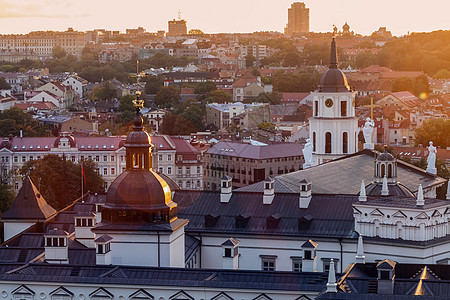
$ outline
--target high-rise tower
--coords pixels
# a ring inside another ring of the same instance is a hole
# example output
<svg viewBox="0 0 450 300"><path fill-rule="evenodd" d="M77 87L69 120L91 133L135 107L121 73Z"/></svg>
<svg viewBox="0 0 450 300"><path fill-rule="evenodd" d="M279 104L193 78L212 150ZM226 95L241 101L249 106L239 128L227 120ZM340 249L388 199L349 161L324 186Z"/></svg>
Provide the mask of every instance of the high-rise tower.
<svg viewBox="0 0 450 300"><path fill-rule="evenodd" d="M305 3L301 2L294 2L288 10L288 23L285 29L285 34L308 33L309 31L309 8L306 8Z"/></svg>

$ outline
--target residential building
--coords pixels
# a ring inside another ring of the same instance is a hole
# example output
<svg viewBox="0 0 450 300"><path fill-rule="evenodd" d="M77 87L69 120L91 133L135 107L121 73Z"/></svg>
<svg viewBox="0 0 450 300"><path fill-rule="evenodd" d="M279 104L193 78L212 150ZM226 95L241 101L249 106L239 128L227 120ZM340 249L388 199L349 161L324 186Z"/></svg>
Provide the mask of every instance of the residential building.
<svg viewBox="0 0 450 300"><path fill-rule="evenodd" d="M233 102L240 102L245 100L245 99L259 96L259 94L264 92L263 84L260 77L258 77L246 74L234 82L232 86L233 90Z"/></svg>
<svg viewBox="0 0 450 300"><path fill-rule="evenodd" d="M306 8L305 3L301 2L294 2L288 10L288 22L286 27L284 31L285 34L303 34L309 32L309 8Z"/></svg>
<svg viewBox="0 0 450 300"><path fill-rule="evenodd" d="M421 99L412 94L411 92L407 91L403 91L401 92L395 92L388 95L376 101L376 104L383 106L383 107L388 106L393 106L399 109L399 108L409 110L416 108L417 108L425 102Z"/></svg>
<svg viewBox="0 0 450 300"><path fill-rule="evenodd" d="M61 103L57 107L63 108L67 108L72 105L74 104L74 90L73 90L71 85L65 85L62 83L58 81L51 81L35 89L35 91L44 91L50 93L59 97Z"/></svg>
<svg viewBox="0 0 450 300"><path fill-rule="evenodd" d="M301 169L303 162L302 145L294 143L277 143L267 144L251 141L250 143L238 142L228 142L222 141L211 147L205 154L205 163L204 188L207 190L216 190L220 189L220 182L222 177L227 176L232 176L232 183L235 188L253 184L253 183L261 181L268 177L291 172Z"/></svg>
<svg viewBox="0 0 450 300"><path fill-rule="evenodd" d="M60 46L69 54L76 56L76 57L81 59L82 51L86 43L85 40L85 33L76 31L71 28L64 32L46 31L40 31L32 32L23 35L19 34L0 35L0 51L9 51L9 55L4 57L10 61L18 61L25 58L43 60L52 58L52 51L55 46Z"/></svg>
<svg viewBox="0 0 450 300"><path fill-rule="evenodd" d="M163 117L169 111L167 111L163 109L151 109L144 113L143 111L143 116L145 116L148 120L148 121L152 128L154 132L158 133L160 128L160 125L162 121Z"/></svg>
<svg viewBox="0 0 450 300"><path fill-rule="evenodd" d="M83 94L84 87L88 84L88 81L82 78L77 75L70 75L66 80L61 83L65 85L66 86L71 86L71 88L74 92L74 93L78 95L78 97L83 98L84 95Z"/></svg>
<svg viewBox="0 0 450 300"><path fill-rule="evenodd" d="M169 36L183 36L187 35L187 31L186 20L182 19L177 19L179 20L172 19L174 20L168 21L168 31L166 35Z"/></svg>
<svg viewBox="0 0 450 300"><path fill-rule="evenodd" d="M271 119L270 114L270 105L267 103L256 103L246 104L239 102L233 103L225 103L221 104L217 103L208 103L206 106L206 126L212 126L216 130L220 130L233 124L233 119L237 118L234 124L242 127L248 129L256 127L259 123L266 122L270 122Z"/></svg>

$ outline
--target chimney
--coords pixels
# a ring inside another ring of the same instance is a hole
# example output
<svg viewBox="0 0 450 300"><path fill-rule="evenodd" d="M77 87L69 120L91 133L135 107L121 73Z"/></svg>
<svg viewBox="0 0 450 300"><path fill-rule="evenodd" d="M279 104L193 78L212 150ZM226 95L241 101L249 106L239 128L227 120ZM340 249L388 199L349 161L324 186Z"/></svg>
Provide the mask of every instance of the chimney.
<svg viewBox="0 0 450 300"><path fill-rule="evenodd" d="M333 258L332 260L331 258L329 272L328 277L328 281L326 285L327 291L327 293L337 293L337 286L336 281L335 266Z"/></svg>
<svg viewBox="0 0 450 300"><path fill-rule="evenodd" d="M359 197L359 201L362 202L366 202L367 200L365 185L365 183L363 179L361 182L360 194Z"/></svg>
<svg viewBox="0 0 450 300"><path fill-rule="evenodd" d="M101 206L105 205L103 204L105 203L95 203L96 215L96 223L100 223L102 220ZM97 196L97 193L95 193L95 196ZM173 192L172 193L173 195Z"/></svg>
<svg viewBox="0 0 450 300"><path fill-rule="evenodd" d="M220 192L221 190L220 197L220 202L223 203L228 203L231 198L232 194L232 178L229 176L225 176L221 178L221 183Z"/></svg>
<svg viewBox="0 0 450 300"><path fill-rule="evenodd" d="M395 269L396 263L388 259L387 259L383 261L382 261L377 264L378 280L377 294L393 294L394 283L395 275Z"/></svg>
<svg viewBox="0 0 450 300"><path fill-rule="evenodd" d="M75 239L84 245L89 248L94 248L95 246L94 240L96 235L90 230L96 225L96 214L92 212L78 212L78 214L74 217L75 221Z"/></svg>
<svg viewBox="0 0 450 300"><path fill-rule="evenodd" d="M421 184L419 184L419 186L417 194L417 198L416 205L419 206L424 206L424 200L423 189Z"/></svg>
<svg viewBox="0 0 450 300"><path fill-rule="evenodd" d="M306 241L301 247L302 251L302 272L316 272L317 270L317 255L316 250L318 243L315 242L311 240Z"/></svg>
<svg viewBox="0 0 450 300"><path fill-rule="evenodd" d="M363 238L361 234L360 233L358 240L357 248L356 263L366 264L365 263L365 259L363 245Z"/></svg>
<svg viewBox="0 0 450 300"><path fill-rule="evenodd" d="M389 195L389 191L387 181L387 179L386 174L383 178L382 182L382 186L381 195L383 196L387 196Z"/></svg>
<svg viewBox="0 0 450 300"><path fill-rule="evenodd" d="M109 265L112 263L111 254L111 242L112 238L108 235L102 235L93 242L95 242L96 252L96 264L99 265Z"/></svg>
<svg viewBox="0 0 450 300"><path fill-rule="evenodd" d="M230 238L223 243L222 242L223 256L223 269L235 269L233 270L239 269L239 246L238 248L240 241L234 238Z"/></svg>
<svg viewBox="0 0 450 300"><path fill-rule="evenodd" d="M304 179L301 181L300 182L300 190L299 207L302 208L308 208L310 202L312 197L312 186L311 181Z"/></svg>
<svg viewBox="0 0 450 300"><path fill-rule="evenodd" d="M45 261L48 263L66 264L69 262L68 253L68 233L61 229L55 228L50 230L44 235L45 243Z"/></svg>
<svg viewBox="0 0 450 300"><path fill-rule="evenodd" d="M272 204L272 202L274 198L274 179L270 177L268 177L263 181L264 187L263 204Z"/></svg>

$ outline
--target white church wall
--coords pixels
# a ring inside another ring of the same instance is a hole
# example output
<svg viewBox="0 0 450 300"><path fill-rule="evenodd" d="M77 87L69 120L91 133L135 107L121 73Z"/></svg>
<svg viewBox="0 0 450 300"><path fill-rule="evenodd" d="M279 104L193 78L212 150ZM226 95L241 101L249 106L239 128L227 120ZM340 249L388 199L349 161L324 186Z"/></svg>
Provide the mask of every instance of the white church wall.
<svg viewBox="0 0 450 300"><path fill-rule="evenodd" d="M182 227L177 230L170 235L169 238L170 248L169 246L170 260L170 266L173 267L184 267L185 265L185 238L184 227Z"/></svg>
<svg viewBox="0 0 450 300"><path fill-rule="evenodd" d="M33 225L38 222L27 221L29 222L19 222L15 221L1 220L4 224L4 239L5 241L11 238L27 229Z"/></svg>

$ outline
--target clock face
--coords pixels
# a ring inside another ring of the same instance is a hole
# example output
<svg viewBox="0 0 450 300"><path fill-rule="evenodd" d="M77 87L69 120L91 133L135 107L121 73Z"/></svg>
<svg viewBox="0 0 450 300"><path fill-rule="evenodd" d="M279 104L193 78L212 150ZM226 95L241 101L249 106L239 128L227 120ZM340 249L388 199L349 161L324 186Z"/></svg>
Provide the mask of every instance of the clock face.
<svg viewBox="0 0 450 300"><path fill-rule="evenodd" d="M332 107L333 106L333 102L332 99L328 99L325 101L325 105L328 107Z"/></svg>

